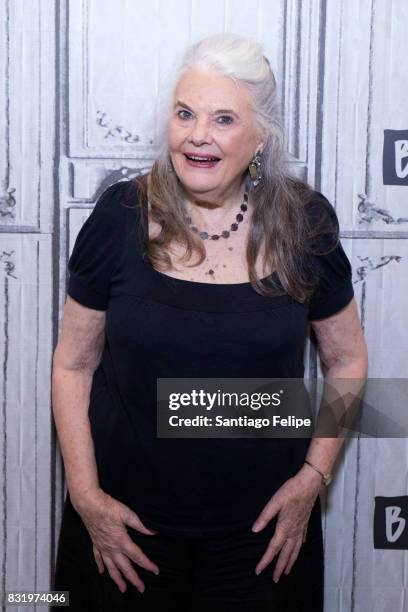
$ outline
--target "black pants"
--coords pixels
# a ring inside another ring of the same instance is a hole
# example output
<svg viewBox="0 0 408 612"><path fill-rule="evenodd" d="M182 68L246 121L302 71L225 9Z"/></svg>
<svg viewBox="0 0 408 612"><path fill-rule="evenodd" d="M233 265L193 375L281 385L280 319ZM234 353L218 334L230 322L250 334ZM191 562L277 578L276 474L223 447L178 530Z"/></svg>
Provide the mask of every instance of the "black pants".
<svg viewBox="0 0 408 612"><path fill-rule="evenodd" d="M281 575L278 583L274 583L272 577L277 557L257 576L254 570L275 530L276 517L260 533L253 533L250 526L244 531L216 537L176 538L161 534L149 536L128 527L129 535L161 570L158 576L135 564L133 566L145 585L145 590L142 594L123 576L128 588L122 594L105 567L104 573L99 575L92 550L92 541L84 524L72 505L68 495L65 503L60 534L54 585L54 590L65 590L70 592L70 610L86 611L121 610L168 612L323 612L323 554L320 503L317 499L309 521L307 538L290 573Z"/></svg>

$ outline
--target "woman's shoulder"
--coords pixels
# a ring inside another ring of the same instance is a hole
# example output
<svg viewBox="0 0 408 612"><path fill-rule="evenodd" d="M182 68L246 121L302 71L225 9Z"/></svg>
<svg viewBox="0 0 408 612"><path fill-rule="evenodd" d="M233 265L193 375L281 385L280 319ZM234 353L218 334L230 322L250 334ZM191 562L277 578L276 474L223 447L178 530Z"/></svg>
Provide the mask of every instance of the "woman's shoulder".
<svg viewBox="0 0 408 612"><path fill-rule="evenodd" d="M118 181L107 186L101 190L96 202L95 207L104 212L113 214L117 212L117 207L119 206L123 208L138 208L140 196L140 191L136 182L132 179L128 179Z"/></svg>
<svg viewBox="0 0 408 612"><path fill-rule="evenodd" d="M305 205L306 209L310 215L327 214L332 217L337 215L334 207L327 197L322 193L317 190L311 189L308 193L307 197L305 201Z"/></svg>
<svg viewBox="0 0 408 612"><path fill-rule="evenodd" d="M334 207L326 196L315 188L312 184L298 178L290 176L289 184L295 195L295 199L303 210L302 215L306 223L307 227L314 227L314 229L331 227L332 231L338 232L338 221L336 211Z"/></svg>
<svg viewBox="0 0 408 612"><path fill-rule="evenodd" d="M333 205L325 195L316 190L312 190L305 202L308 242L309 246L318 252L322 249L324 250L332 248L338 243L340 230L338 217L335 209Z"/></svg>
<svg viewBox="0 0 408 612"><path fill-rule="evenodd" d="M74 246L68 262L69 280L67 293L83 305L93 308L106 310L109 299L109 288L113 272L121 265L131 231L135 227L139 225L136 221L139 200L131 180L119 181L102 188L91 213L81 228L76 238Z"/></svg>
<svg viewBox="0 0 408 612"><path fill-rule="evenodd" d="M127 233L130 229L140 225L144 225L143 220L144 216L143 212L144 206L143 184L138 176L138 180L132 179L121 180L111 184L103 189L98 197L91 216L97 221L100 226L105 226L112 232L116 229L121 232Z"/></svg>
<svg viewBox="0 0 408 612"><path fill-rule="evenodd" d="M119 252L123 245L125 237L129 234L132 228L138 225L140 200L137 189L131 180L121 180L101 188L91 213L80 230L77 241L77 250L86 248L88 244L92 244L92 250L105 252L107 242L115 252Z"/></svg>

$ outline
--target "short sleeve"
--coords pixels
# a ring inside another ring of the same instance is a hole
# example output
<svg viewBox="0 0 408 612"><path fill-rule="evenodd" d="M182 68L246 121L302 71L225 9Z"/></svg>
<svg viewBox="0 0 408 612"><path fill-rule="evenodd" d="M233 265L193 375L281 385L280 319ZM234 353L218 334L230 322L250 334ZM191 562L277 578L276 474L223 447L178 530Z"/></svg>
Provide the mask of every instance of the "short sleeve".
<svg viewBox="0 0 408 612"><path fill-rule="evenodd" d="M331 203L319 192L314 192L314 196L308 205L308 209L311 216L310 220L312 226L326 222L331 231L327 231L317 236L313 241L314 254L311 255L311 263L313 271L318 280L317 286L313 295L309 302L309 320L318 320L331 316L344 307L350 302L354 295L352 280L352 269L351 264L344 250L339 237L339 224L335 210Z"/></svg>
<svg viewBox="0 0 408 612"><path fill-rule="evenodd" d="M68 264L68 275L67 294L84 306L98 310L106 310L108 306L111 280L113 272L120 256L121 240L123 229L123 210L120 204L123 193L125 182L122 181L114 184L107 188L99 197L91 213L79 231Z"/></svg>

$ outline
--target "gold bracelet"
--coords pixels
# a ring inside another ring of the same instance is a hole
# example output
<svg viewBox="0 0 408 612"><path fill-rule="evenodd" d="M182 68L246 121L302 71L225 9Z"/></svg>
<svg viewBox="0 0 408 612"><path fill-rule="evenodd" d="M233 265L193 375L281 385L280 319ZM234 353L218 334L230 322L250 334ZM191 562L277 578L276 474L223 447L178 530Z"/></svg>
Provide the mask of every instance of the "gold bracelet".
<svg viewBox="0 0 408 612"><path fill-rule="evenodd" d="M305 463L309 465L311 467L317 472L321 475L323 484L326 486L328 486L332 480L332 475L331 473L327 473L325 474L322 472L315 466L307 460L305 460Z"/></svg>

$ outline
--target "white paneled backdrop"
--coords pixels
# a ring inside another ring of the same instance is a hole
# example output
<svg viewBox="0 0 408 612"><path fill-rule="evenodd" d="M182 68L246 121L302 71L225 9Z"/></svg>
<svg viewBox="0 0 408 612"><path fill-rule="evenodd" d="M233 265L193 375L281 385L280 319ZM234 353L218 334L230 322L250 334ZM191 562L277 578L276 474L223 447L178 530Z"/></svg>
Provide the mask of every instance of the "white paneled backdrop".
<svg viewBox="0 0 408 612"><path fill-rule="evenodd" d="M336 207L342 230L342 243L353 265L355 294L369 347L369 377L408 378L408 186L383 184L382 174L384 130L408 130L408 1L396 0L112 0L0 0L0 280L1 413L0 428L0 590L47 590L51 584L65 486L50 404L50 368L65 297L66 263L77 233L105 186L145 170L154 160L156 139L155 108L169 72L187 46L205 35L224 30L258 38L263 43L279 85L290 160L296 172L324 193ZM373 541L374 496L407 496L408 447L407 440L357 438L350 440L338 463L336 477L323 504L326 573L325 612L408 612L408 551L375 549ZM308 377L322 376L312 338L304 351Z"/></svg>

